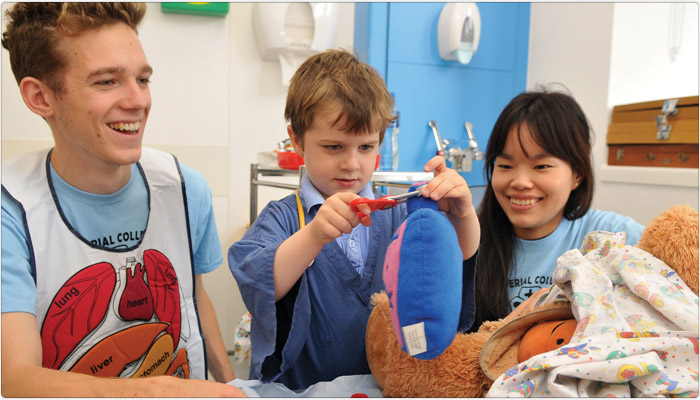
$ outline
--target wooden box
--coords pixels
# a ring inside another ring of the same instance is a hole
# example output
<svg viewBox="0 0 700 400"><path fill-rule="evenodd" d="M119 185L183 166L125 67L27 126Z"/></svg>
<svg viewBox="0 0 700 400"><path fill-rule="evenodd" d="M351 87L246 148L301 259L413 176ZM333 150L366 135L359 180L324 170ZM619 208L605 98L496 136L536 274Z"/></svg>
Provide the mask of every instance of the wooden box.
<svg viewBox="0 0 700 400"><path fill-rule="evenodd" d="M698 142L699 137L698 110L698 96L676 98L615 106L607 134L608 154L608 165L698 168Z"/></svg>

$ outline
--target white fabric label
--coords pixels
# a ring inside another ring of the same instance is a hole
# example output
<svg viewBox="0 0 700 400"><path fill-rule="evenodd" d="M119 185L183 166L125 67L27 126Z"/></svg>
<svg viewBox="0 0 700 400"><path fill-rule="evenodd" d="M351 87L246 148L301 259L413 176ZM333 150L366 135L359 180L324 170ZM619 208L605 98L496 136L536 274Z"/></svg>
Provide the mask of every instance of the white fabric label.
<svg viewBox="0 0 700 400"><path fill-rule="evenodd" d="M408 352L411 356L422 353L427 351L427 344L425 335L424 322L419 323L403 327L402 326L402 331L404 338L405 345Z"/></svg>

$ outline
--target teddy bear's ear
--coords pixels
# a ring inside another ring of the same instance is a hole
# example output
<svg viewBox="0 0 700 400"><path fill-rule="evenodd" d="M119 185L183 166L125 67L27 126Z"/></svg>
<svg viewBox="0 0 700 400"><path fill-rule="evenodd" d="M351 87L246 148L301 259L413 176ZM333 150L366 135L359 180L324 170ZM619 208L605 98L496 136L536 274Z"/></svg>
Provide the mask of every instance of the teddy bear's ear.
<svg viewBox="0 0 700 400"><path fill-rule="evenodd" d="M677 273L694 293L698 295L698 263L699 239L698 241L699 225L698 211L687 205L675 205L666 210L652 220L645 228L636 247L648 252L663 261Z"/></svg>

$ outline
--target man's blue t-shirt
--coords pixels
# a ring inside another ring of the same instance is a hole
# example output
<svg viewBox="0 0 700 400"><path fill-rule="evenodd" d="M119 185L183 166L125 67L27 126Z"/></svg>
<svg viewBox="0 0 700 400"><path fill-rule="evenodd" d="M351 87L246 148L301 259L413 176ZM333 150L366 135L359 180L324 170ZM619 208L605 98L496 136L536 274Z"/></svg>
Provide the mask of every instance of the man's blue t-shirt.
<svg viewBox="0 0 700 400"><path fill-rule="evenodd" d="M83 237L101 246L112 248L130 247L138 243L146 227L148 216L148 195L143 177L134 163L131 172L131 178L123 188L112 194L100 195L84 192L69 185L50 167L51 178L62 209L69 222ZM2 191L2 312L24 312L35 314L37 301L36 287L30 264L30 256L21 209ZM181 163L180 168L184 178L195 270L196 274L211 272L221 265L223 257L214 218L210 188L203 176L193 169Z"/></svg>

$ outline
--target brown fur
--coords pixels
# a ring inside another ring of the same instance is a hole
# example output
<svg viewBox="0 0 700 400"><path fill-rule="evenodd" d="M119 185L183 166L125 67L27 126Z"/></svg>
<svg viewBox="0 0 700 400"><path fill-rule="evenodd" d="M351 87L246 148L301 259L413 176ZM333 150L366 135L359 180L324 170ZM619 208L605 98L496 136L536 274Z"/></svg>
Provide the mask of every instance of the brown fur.
<svg viewBox="0 0 700 400"><path fill-rule="evenodd" d="M517 316L516 311L502 320L484 322L477 332L469 334L457 334L453 342L442 355L432 360L419 360L402 351L392 327L388 299L385 292L374 294L372 300L375 307L368 322L366 336L368 363L386 397L484 397L493 383L482 371L479 362L481 350L493 333ZM674 206L652 220L643 232L638 247L654 255L675 270L694 292L698 294L698 212L687 206Z"/></svg>
<svg viewBox="0 0 700 400"><path fill-rule="evenodd" d="M640 238L637 247L650 253L662 260L670 267L679 274L688 286L696 295L698 294L699 256L699 222L698 212L687 205L675 205L656 217L648 224Z"/></svg>
<svg viewBox="0 0 700 400"><path fill-rule="evenodd" d="M369 364L373 374L382 388L384 396L391 397L484 397L492 382L485 376L479 367L479 354L486 341L497 328L503 325L503 321L485 323L479 332L463 335L456 335L455 339L442 355L432 360L421 360L410 356L401 350L392 326L387 295L383 292L373 295L374 308L367 326L367 351Z"/></svg>

